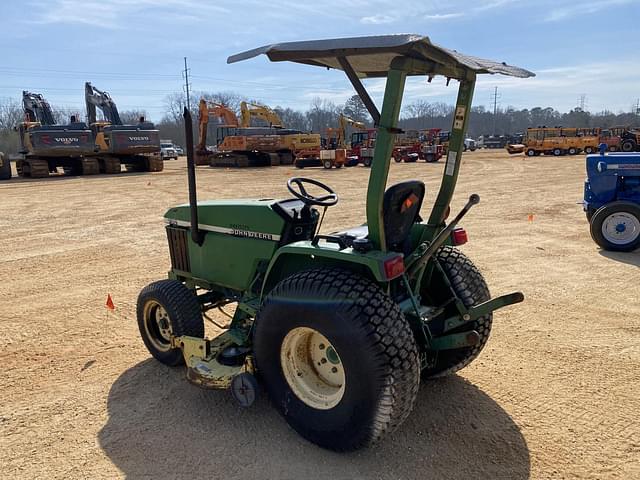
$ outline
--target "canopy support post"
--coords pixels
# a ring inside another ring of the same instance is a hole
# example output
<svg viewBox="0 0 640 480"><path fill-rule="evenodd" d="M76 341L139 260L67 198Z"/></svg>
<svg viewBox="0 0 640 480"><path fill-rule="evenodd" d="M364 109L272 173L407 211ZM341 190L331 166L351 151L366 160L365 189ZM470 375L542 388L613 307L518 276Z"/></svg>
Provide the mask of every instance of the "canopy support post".
<svg viewBox="0 0 640 480"><path fill-rule="evenodd" d="M380 113L353 68L349 62L345 57L336 57L345 73L367 109L373 120L375 126L378 126L380 122Z"/></svg>

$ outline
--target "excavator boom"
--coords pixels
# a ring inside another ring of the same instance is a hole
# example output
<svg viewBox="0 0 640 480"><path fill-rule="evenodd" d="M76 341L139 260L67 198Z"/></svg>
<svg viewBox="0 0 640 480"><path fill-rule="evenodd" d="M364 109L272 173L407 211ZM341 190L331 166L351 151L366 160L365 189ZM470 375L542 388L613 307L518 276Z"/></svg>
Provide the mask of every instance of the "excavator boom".
<svg viewBox="0 0 640 480"><path fill-rule="evenodd" d="M85 82L85 100L89 125L96 122L96 107L100 108L106 120L112 125L122 125L122 121L115 103L108 93L100 90L92 86L90 82Z"/></svg>
<svg viewBox="0 0 640 480"><path fill-rule="evenodd" d="M40 122L41 125L53 125L56 123L50 105L41 94L32 93L27 91L23 91L23 108L28 122Z"/></svg>
<svg viewBox="0 0 640 480"><path fill-rule="evenodd" d="M282 122L277 113L268 107L261 105L243 101L241 104L241 126L246 128L251 126L251 117L259 118L267 122L270 127L279 128L283 128Z"/></svg>
<svg viewBox="0 0 640 480"><path fill-rule="evenodd" d="M203 98L199 103L199 139L196 147L196 151L205 153L206 149L208 124L210 117L212 117L223 121L218 126L233 127L238 127L239 123L235 113L222 104L208 101Z"/></svg>

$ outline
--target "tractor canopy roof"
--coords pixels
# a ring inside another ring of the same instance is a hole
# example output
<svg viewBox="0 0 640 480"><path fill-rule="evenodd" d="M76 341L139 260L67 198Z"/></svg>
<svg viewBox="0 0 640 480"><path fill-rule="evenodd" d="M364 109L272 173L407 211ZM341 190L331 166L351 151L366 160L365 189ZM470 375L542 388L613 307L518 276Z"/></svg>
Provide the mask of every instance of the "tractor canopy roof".
<svg viewBox="0 0 640 480"><path fill-rule="evenodd" d="M535 76L531 71L499 62L467 55L433 44L428 37L414 34L397 34L391 35L356 37L280 43L268 45L230 56L226 63L232 63L252 58L265 53L271 61L288 61L317 66L345 70L345 60L360 78L385 77L388 71L396 65L401 65L398 60L407 60L400 69L407 71L408 75L441 75L456 79L464 79L469 71L479 74L490 73L524 78Z"/></svg>

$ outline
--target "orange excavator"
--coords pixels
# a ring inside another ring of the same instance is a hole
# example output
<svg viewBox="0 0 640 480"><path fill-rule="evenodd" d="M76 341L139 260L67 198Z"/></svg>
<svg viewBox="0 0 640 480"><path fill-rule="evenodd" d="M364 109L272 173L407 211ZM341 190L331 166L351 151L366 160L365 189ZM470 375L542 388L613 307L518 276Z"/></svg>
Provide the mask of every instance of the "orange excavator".
<svg viewBox="0 0 640 480"><path fill-rule="evenodd" d="M266 166L279 164L280 160L277 153L279 141L277 135L262 134L258 131L250 132L240 127L237 117L234 112L224 105L201 99L199 105L199 138L195 151L195 164L202 165L233 167ZM216 129L216 146L211 149L207 147L207 140L210 118L217 118Z"/></svg>

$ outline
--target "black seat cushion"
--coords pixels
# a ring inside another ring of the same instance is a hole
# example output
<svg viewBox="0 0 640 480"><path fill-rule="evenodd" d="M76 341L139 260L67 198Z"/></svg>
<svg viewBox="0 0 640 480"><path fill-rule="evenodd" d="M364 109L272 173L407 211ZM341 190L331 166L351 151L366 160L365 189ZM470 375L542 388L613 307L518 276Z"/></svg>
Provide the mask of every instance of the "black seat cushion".
<svg viewBox="0 0 640 480"><path fill-rule="evenodd" d="M387 245L390 250L407 253L408 248L407 244L412 225L420 219L419 214L426 190L423 181L411 180L396 184L386 189L383 200L383 222ZM350 247L356 238L366 238L368 234L368 226L365 224L332 234L339 237Z"/></svg>

